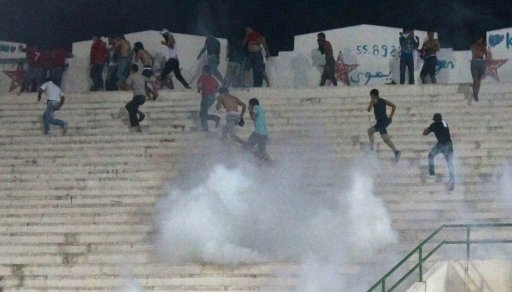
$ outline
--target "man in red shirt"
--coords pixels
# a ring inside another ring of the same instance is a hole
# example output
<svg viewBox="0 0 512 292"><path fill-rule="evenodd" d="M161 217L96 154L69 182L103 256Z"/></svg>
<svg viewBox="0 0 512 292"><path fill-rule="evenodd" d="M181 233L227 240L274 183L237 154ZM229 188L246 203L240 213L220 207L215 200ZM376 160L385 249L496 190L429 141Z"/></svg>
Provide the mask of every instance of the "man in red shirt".
<svg viewBox="0 0 512 292"><path fill-rule="evenodd" d="M199 78L197 84L198 88L198 92L201 92L202 96L200 107L199 115L203 131L208 131L208 120L214 120L216 128L219 126L220 121L220 117L216 115L209 115L208 111L211 106L215 101L215 95L219 88L219 84L215 78L211 74L211 68L206 64L203 68L203 74Z"/></svg>
<svg viewBox="0 0 512 292"><path fill-rule="evenodd" d="M93 36L93 42L91 47L90 58L90 62L91 66L90 71L90 76L92 80L93 84L90 91L100 91L104 89L103 76L102 76L105 63L106 63L107 51L106 43L101 39L101 36Z"/></svg>
<svg viewBox="0 0 512 292"><path fill-rule="evenodd" d="M58 86L60 87L61 85L62 77L66 64L66 58L71 58L72 54L62 48L58 48L51 51L52 57L51 55L50 70L50 77L53 82Z"/></svg>
<svg viewBox="0 0 512 292"><path fill-rule="evenodd" d="M25 91L34 92L42 85L46 78L46 70L48 59L48 54L44 51L35 47L31 46L27 46L26 48L22 48L21 51L26 53L27 57L27 61L29 66L24 78L24 82L21 92Z"/></svg>
<svg viewBox="0 0 512 292"><path fill-rule="evenodd" d="M246 44L249 54L246 59L244 69L246 76L246 87L248 82L249 76L249 71L253 68L253 87L261 87L263 82L263 75L265 68L262 51L262 46L265 51L268 52L263 36L258 32L254 31L251 26L247 26L245 30L246 30L246 34L243 43L244 47Z"/></svg>

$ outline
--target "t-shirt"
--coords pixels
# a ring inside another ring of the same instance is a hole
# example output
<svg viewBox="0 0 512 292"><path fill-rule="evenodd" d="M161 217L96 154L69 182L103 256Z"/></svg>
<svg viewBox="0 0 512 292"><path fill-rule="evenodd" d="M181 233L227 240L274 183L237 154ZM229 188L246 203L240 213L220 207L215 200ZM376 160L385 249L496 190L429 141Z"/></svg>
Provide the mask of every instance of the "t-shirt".
<svg viewBox="0 0 512 292"><path fill-rule="evenodd" d="M145 96L146 94L146 82L150 80L149 79L137 73L131 73L127 79L126 81L126 85L133 91L134 96L142 95Z"/></svg>
<svg viewBox="0 0 512 292"><path fill-rule="evenodd" d="M201 93L203 97L212 96L214 96L219 87L219 83L217 81L212 75L208 74L204 74L199 77L199 78L197 82L199 88L200 86L201 90Z"/></svg>
<svg viewBox="0 0 512 292"><path fill-rule="evenodd" d="M402 56L407 55L412 55L414 50L417 48L419 44L418 43L414 37L407 37L401 36L399 40L400 43Z"/></svg>
<svg viewBox="0 0 512 292"><path fill-rule="evenodd" d="M91 47L90 58L90 63L93 64L105 64L107 55L107 48L105 43L101 40L94 41Z"/></svg>
<svg viewBox="0 0 512 292"><path fill-rule="evenodd" d="M178 57L177 48L175 44L173 48L169 48L169 59L176 59L177 61Z"/></svg>
<svg viewBox="0 0 512 292"><path fill-rule="evenodd" d="M388 117L386 111L386 100L381 98L378 98L377 102L374 105L374 111L375 119L378 120L388 120Z"/></svg>
<svg viewBox="0 0 512 292"><path fill-rule="evenodd" d="M449 130L448 124L444 121L438 121L440 122L435 122L430 125L428 129L432 132L434 132L435 135L438 141L438 143L443 144L447 144L452 142Z"/></svg>
<svg viewBox="0 0 512 292"><path fill-rule="evenodd" d="M45 68L49 67L49 63L51 59L51 52L49 51L45 51L35 48L27 48L26 50L28 62L30 68Z"/></svg>
<svg viewBox="0 0 512 292"><path fill-rule="evenodd" d="M64 69L65 67L66 62L66 58L70 55L65 49L59 48L61 49L56 49L52 51L51 67L54 68L59 68Z"/></svg>
<svg viewBox="0 0 512 292"><path fill-rule="evenodd" d="M268 135L268 132L266 124L266 118L264 110L258 105L256 105L252 108L252 112L254 116L254 119L255 133L262 135Z"/></svg>
<svg viewBox="0 0 512 292"><path fill-rule="evenodd" d="M49 101L53 101L60 102L60 97L64 96L64 94L58 86L56 85L51 81L47 81L40 86L41 90L45 91L47 98Z"/></svg>
<svg viewBox="0 0 512 292"><path fill-rule="evenodd" d="M249 34L248 34L247 38L247 42L254 42L259 41L262 37L262 35L258 32L254 31Z"/></svg>
<svg viewBox="0 0 512 292"><path fill-rule="evenodd" d="M219 55L220 53L220 41L213 37L207 37L205 44L207 50L207 54L210 55Z"/></svg>

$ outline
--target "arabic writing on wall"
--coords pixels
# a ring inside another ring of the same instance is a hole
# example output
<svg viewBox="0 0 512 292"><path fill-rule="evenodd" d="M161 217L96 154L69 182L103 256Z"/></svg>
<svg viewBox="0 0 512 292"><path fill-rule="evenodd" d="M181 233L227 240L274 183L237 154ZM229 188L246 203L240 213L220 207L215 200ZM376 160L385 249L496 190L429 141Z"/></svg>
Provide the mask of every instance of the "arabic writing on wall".
<svg viewBox="0 0 512 292"><path fill-rule="evenodd" d="M436 70L436 74L438 74L441 70L446 69L454 69L455 67L455 63L451 61L439 59L437 63Z"/></svg>
<svg viewBox="0 0 512 292"><path fill-rule="evenodd" d="M505 42L506 48L508 49L512 48L512 36L510 32L505 33L507 34L493 34L489 35L489 37L488 42L491 47L495 47L502 43L504 40Z"/></svg>
<svg viewBox="0 0 512 292"><path fill-rule="evenodd" d="M379 71L377 72L370 72L354 74L350 76L351 83L360 84L364 81L364 85L368 85L369 81L373 79L377 79L386 78L386 79L391 76L388 74L384 74L384 73ZM363 77L363 80L361 80L361 77Z"/></svg>

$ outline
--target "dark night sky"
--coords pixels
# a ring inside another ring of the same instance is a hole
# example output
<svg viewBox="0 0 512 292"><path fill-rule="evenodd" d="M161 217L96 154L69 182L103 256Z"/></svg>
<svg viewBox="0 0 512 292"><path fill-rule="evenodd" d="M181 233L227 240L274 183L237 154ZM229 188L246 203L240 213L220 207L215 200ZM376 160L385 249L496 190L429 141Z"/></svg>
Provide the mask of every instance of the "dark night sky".
<svg viewBox="0 0 512 292"><path fill-rule="evenodd" d="M293 35L360 24L371 24L398 27L410 27L423 30L433 29L439 32L442 46L466 50L474 37L488 30L508 27L512 27L512 0L492 0L484 1L462 0L404 0L400 1L366 0L228 0L122 0L0 0L0 40L7 40L23 42L32 42L43 48L62 46L69 47L72 42L89 39L93 33L108 35L153 29L158 30L166 28L173 32L195 34L211 31L221 38L243 33L243 27L248 23L252 24L267 37L272 52L279 50L293 50Z"/></svg>

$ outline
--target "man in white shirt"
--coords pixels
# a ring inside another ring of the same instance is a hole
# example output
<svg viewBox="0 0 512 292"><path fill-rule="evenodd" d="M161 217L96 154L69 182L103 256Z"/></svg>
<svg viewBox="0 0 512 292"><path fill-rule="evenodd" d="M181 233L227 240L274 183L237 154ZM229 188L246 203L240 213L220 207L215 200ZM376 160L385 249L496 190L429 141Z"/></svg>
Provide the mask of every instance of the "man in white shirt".
<svg viewBox="0 0 512 292"><path fill-rule="evenodd" d="M47 108L42 117L44 126L44 134L47 135L49 134L50 124L59 125L63 130L63 135L65 135L67 131L68 127L68 123L62 120L54 118L54 112L60 110L60 109L64 103L65 99L64 93L61 90L50 78L43 84L42 84L38 91L38 101L40 101L43 93L46 93L47 99Z"/></svg>
<svg viewBox="0 0 512 292"><path fill-rule="evenodd" d="M162 71L160 78L161 82L161 86L166 82L168 74L172 73L173 71L176 77L183 85L187 89L192 89L181 74L177 51L175 38L171 33L166 30L162 31L162 35L166 41L162 41L162 44L168 47L169 51L169 58L165 64L165 66Z"/></svg>

